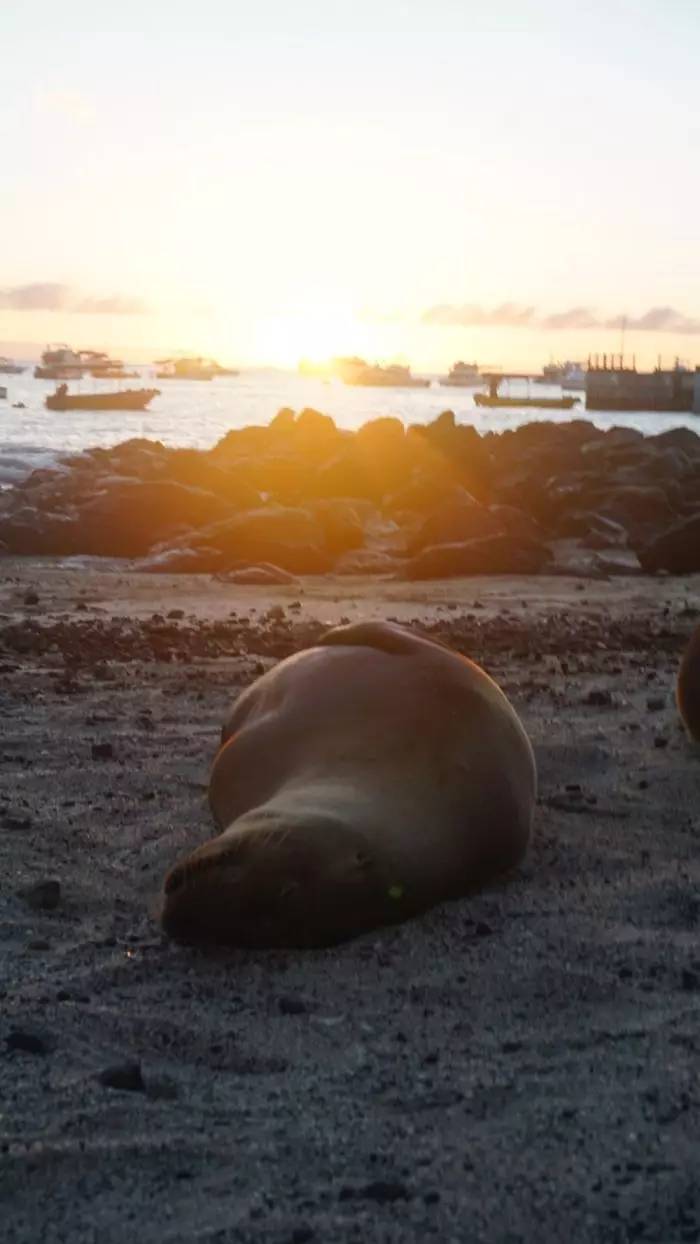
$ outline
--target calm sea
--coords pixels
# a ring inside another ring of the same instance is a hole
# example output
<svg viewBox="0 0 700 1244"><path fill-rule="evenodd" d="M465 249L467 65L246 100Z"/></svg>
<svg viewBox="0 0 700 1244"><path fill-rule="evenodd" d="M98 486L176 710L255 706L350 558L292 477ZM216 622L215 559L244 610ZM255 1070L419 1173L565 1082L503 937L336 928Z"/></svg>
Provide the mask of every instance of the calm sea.
<svg viewBox="0 0 700 1244"><path fill-rule="evenodd" d="M30 366L22 376L0 375L0 385L8 388L7 400L0 400L0 487L20 479L37 466L51 465L60 455L98 445L108 447L133 436L157 439L170 446L209 448L230 429L269 422L283 405L299 410L308 405L331 415L342 429L355 429L369 419L393 414L407 423L426 423L448 408L454 410L458 421L474 425L479 431L507 429L539 419L563 421L586 415L583 399L570 413L516 408L491 412L474 407L473 391L442 387L435 380L428 389L390 389L349 387L338 381L326 382L282 371L252 370L208 382L186 381L154 381L151 369L141 368L142 379L122 382L134 386L154 384L162 390L145 413L50 412L44 407L45 396L56 388L53 382L35 380ZM589 417L598 427L631 426L649 434L680 425L700 429L697 417L640 412L627 414L594 414ZM72 382L70 388L85 391L119 388L117 382ZM511 381L510 395L527 395L527 385ZM557 396L560 390L534 385L533 393ZM13 408L22 401L24 409Z"/></svg>

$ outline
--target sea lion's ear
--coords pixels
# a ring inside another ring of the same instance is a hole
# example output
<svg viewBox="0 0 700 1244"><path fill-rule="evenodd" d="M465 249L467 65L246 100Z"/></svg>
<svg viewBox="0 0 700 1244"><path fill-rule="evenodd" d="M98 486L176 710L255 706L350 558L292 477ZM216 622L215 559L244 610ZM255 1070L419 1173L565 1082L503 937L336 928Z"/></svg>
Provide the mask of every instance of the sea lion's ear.
<svg viewBox="0 0 700 1244"><path fill-rule="evenodd" d="M385 622L378 621L353 623L335 628L325 633L317 643L321 646L365 646L388 653L403 655L416 653L417 643L416 637L399 627Z"/></svg>

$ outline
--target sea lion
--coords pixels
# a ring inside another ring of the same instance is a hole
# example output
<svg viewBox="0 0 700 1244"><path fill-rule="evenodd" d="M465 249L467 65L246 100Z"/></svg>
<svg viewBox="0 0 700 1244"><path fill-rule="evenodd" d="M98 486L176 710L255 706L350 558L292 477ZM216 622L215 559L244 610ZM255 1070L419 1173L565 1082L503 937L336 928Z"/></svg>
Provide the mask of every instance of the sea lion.
<svg viewBox="0 0 700 1244"><path fill-rule="evenodd" d="M324 635L318 645L284 660L241 694L222 732L222 743L210 774L209 801L220 834L175 865L165 879L162 924L167 933L183 941L201 940L251 947L327 946L383 925L399 922L443 900L459 897L520 861L528 843L536 795L536 772L532 748L517 715L500 689L476 664L445 647L389 624L372 622L338 627Z"/></svg>
<svg viewBox="0 0 700 1244"><path fill-rule="evenodd" d="M676 688L676 697L679 713L689 739L696 744L700 744L700 626L693 631L679 667Z"/></svg>

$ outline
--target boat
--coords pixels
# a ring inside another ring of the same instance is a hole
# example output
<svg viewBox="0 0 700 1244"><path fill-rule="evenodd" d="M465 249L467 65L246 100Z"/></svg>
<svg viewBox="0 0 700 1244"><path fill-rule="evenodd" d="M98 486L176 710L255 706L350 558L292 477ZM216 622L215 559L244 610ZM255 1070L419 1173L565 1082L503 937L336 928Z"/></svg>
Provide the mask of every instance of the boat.
<svg viewBox="0 0 700 1244"><path fill-rule="evenodd" d="M488 394L480 393L474 394L474 402L478 407L501 408L535 408L569 410L581 399L577 397L563 396L559 398L537 397L499 396L499 386L503 380L517 379L529 381L535 378L528 374L518 373L492 373L484 373L483 380L488 383L489 390Z"/></svg>
<svg viewBox="0 0 700 1244"><path fill-rule="evenodd" d="M228 376L236 376L240 373L236 369L223 367L214 360L200 357L165 359L156 361L156 367L161 369L156 372L156 379L179 379L205 381L210 381L213 377Z"/></svg>
<svg viewBox="0 0 700 1244"><path fill-rule="evenodd" d="M16 363L12 360L8 358L0 356L0 374L22 374L25 370L24 366Z"/></svg>
<svg viewBox="0 0 700 1244"><path fill-rule="evenodd" d="M4 386L0 386L0 400L4 400L7 399L7 388Z"/></svg>
<svg viewBox="0 0 700 1244"><path fill-rule="evenodd" d="M57 411L80 410L144 410L151 400L161 392L157 389L130 389L107 393L78 394L69 392L66 384L60 384L54 393L46 397L45 404L48 409Z"/></svg>
<svg viewBox="0 0 700 1244"><path fill-rule="evenodd" d="M40 364L34 368L34 377L40 379L77 379L81 378L85 369L81 361L80 354L63 344L49 345L42 354Z"/></svg>
<svg viewBox="0 0 700 1244"><path fill-rule="evenodd" d="M129 373L123 372L124 365L121 360L112 359L104 352L88 350L76 351L65 345L47 346L41 357L41 363L34 368L34 376L39 379L58 380L81 379L86 372L95 378L125 378Z"/></svg>
<svg viewBox="0 0 700 1244"><path fill-rule="evenodd" d="M537 383L560 385L563 389L584 391L586 383L586 375L585 370L579 362L567 361L563 363L551 363L544 366L542 376L537 378Z"/></svg>
<svg viewBox="0 0 700 1244"><path fill-rule="evenodd" d="M579 397L565 396L558 398L507 397L493 396L489 394L476 393L473 400L477 406L484 407L509 408L532 408L568 410L581 400Z"/></svg>
<svg viewBox="0 0 700 1244"><path fill-rule="evenodd" d="M431 380L412 377L409 367L393 364L383 367L378 365L359 367L354 370L350 369L342 377L346 384L360 386L373 387L428 388Z"/></svg>
<svg viewBox="0 0 700 1244"><path fill-rule="evenodd" d="M448 376L440 380L441 386L470 388L479 387L483 382L477 363L465 363L459 360L450 370Z"/></svg>
<svg viewBox="0 0 700 1244"><path fill-rule="evenodd" d="M106 368L99 367L90 369L90 375L95 379L105 379L105 380L138 378L139 373L135 371L127 371L122 368L104 367Z"/></svg>

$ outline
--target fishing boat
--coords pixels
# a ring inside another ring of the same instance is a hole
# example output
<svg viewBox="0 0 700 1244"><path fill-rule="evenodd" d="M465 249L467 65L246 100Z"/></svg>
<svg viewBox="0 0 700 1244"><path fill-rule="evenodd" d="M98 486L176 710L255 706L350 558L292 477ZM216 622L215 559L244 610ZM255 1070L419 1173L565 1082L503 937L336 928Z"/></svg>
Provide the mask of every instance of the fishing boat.
<svg viewBox="0 0 700 1244"><path fill-rule="evenodd" d="M488 394L480 393L474 394L474 402L478 407L499 408L532 408L569 410L581 399L571 396L563 396L559 398L550 397L514 396L500 396L498 390L502 381L514 379L530 381L536 378L529 374L515 373L485 373L483 378L488 384L489 390Z"/></svg>
<svg viewBox="0 0 700 1244"><path fill-rule="evenodd" d="M104 411L111 410L144 410L151 400L161 392L157 389L135 389L123 390L110 393L70 393L66 384L60 384L53 395L47 395L45 403L48 409L57 411L80 410Z"/></svg>
<svg viewBox="0 0 700 1244"><path fill-rule="evenodd" d="M450 370L448 376L440 380L441 386L454 387L475 388L481 386L483 381L476 363L465 363L459 360Z"/></svg>
<svg viewBox="0 0 700 1244"><path fill-rule="evenodd" d="M481 407L512 408L533 408L569 410L582 399L578 397L564 396L560 398L506 397L494 396L479 393L474 395L474 403Z"/></svg>
<svg viewBox="0 0 700 1244"><path fill-rule="evenodd" d="M22 374L25 370L24 366L16 363L11 359L4 357L0 357L0 374Z"/></svg>

